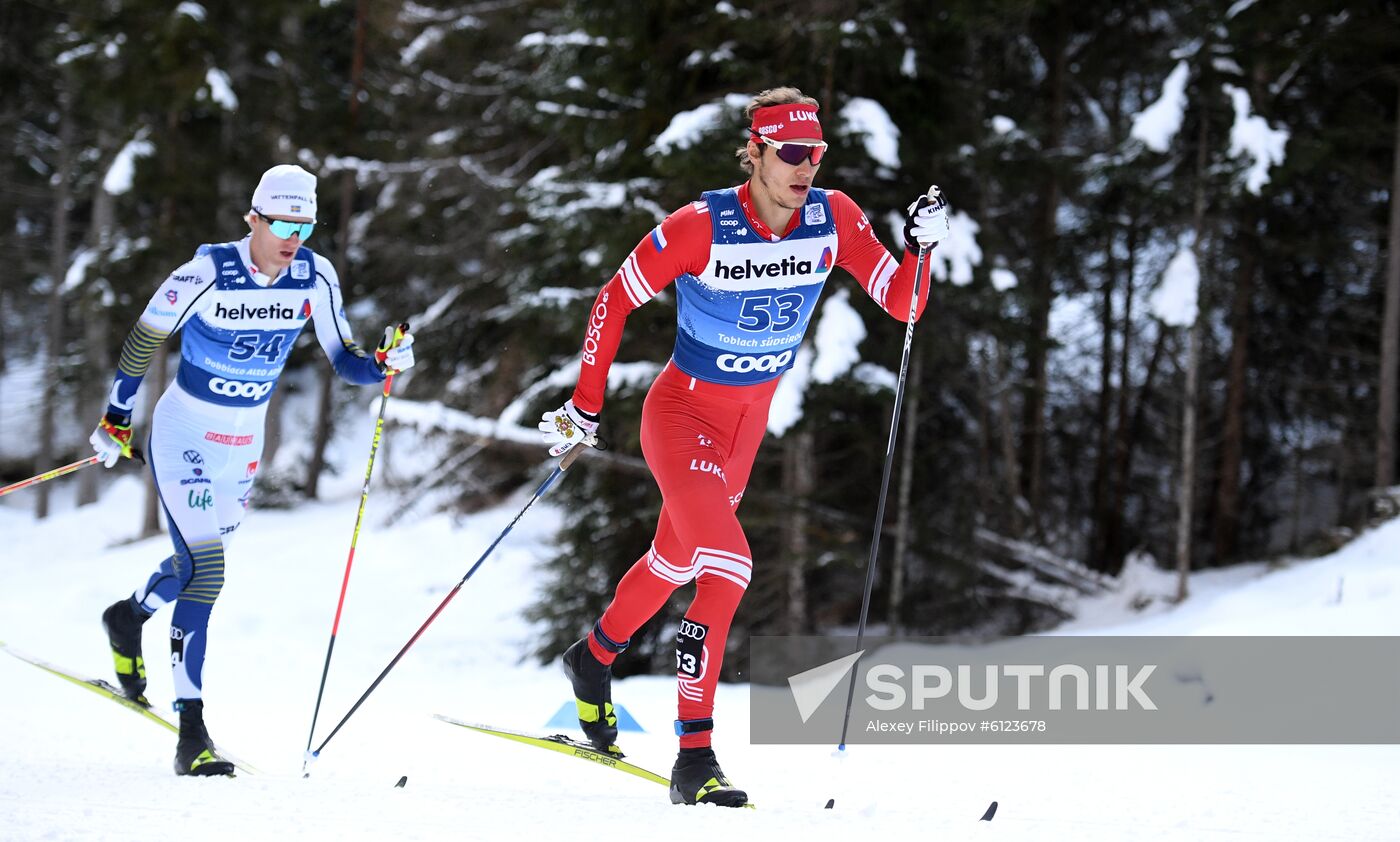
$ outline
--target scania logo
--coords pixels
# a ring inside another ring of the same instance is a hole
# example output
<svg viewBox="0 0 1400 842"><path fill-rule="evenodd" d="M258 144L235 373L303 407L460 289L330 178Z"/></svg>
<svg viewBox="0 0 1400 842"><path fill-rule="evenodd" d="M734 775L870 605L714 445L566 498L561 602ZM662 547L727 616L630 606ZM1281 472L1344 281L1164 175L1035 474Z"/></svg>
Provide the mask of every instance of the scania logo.
<svg viewBox="0 0 1400 842"><path fill-rule="evenodd" d="M790 350L777 354L758 356L740 356L732 354L723 354L717 357L716 362L717 367L723 371L739 373L776 371L787 365L793 356L793 352Z"/></svg>
<svg viewBox="0 0 1400 842"><path fill-rule="evenodd" d="M260 399L266 396L276 384L272 381L262 383L227 380L220 377L214 377L209 380L209 389L214 393L231 397L236 397Z"/></svg>

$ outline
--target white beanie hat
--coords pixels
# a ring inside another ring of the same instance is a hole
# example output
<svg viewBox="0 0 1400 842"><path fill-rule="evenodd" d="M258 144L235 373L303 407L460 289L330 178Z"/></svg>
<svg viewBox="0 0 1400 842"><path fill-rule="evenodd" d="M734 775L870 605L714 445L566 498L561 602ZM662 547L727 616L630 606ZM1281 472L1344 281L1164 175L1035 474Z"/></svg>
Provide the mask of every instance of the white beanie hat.
<svg viewBox="0 0 1400 842"><path fill-rule="evenodd" d="M252 209L267 216L301 217L315 220L317 208L316 191L316 177L298 165L282 164L268 169L262 176L253 194Z"/></svg>

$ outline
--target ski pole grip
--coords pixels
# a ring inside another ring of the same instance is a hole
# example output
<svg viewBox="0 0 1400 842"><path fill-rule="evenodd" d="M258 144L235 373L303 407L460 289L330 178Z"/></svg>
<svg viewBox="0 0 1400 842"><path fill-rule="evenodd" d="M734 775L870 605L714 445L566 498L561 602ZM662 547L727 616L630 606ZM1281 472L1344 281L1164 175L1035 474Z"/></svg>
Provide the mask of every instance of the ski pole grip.
<svg viewBox="0 0 1400 842"><path fill-rule="evenodd" d="M576 445L568 451L561 461L559 467L561 471L566 471L582 454L587 447L586 445Z"/></svg>

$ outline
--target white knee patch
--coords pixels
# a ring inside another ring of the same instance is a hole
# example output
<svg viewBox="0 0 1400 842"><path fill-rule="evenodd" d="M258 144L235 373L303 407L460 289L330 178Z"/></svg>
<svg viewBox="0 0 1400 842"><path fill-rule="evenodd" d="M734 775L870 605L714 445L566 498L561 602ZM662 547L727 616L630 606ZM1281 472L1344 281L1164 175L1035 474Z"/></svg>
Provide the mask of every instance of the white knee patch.
<svg viewBox="0 0 1400 842"><path fill-rule="evenodd" d="M652 574L667 582L678 586L686 584L695 576L693 564L683 567L671 563L661 555L653 543L646 557L648 569Z"/></svg>
<svg viewBox="0 0 1400 842"><path fill-rule="evenodd" d="M732 582L746 589L750 582L752 574L752 561L747 557L717 549L701 547L696 550L692 560L693 575L697 578L706 575L714 575Z"/></svg>

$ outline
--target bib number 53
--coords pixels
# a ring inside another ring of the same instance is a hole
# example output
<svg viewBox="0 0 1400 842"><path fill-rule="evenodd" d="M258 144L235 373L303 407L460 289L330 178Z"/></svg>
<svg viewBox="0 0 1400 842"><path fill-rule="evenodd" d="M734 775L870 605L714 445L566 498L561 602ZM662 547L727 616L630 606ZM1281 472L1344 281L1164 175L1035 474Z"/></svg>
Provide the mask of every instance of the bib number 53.
<svg viewBox="0 0 1400 842"><path fill-rule="evenodd" d="M743 300L737 325L740 329L751 332L785 332L796 326L800 318L801 309L804 299L800 293L786 293L775 296L766 295L752 296Z"/></svg>

